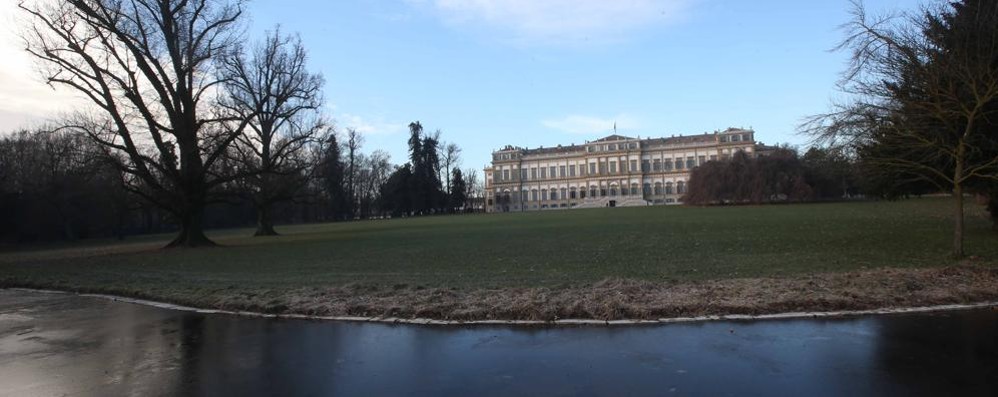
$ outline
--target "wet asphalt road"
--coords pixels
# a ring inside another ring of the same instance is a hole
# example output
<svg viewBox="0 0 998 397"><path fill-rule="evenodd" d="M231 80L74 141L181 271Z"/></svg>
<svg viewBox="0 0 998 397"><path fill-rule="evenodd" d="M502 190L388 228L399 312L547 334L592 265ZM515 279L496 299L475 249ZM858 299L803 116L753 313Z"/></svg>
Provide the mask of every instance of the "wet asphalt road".
<svg viewBox="0 0 998 397"><path fill-rule="evenodd" d="M462 327L396 325L270 319L190 313L69 295L0 290L0 396L116 395L357 395L361 396L412 395L484 396L489 395L844 395L998 395L998 310L990 309L930 314L871 316L836 319L711 322L649 326L530 328L482 326Z"/></svg>

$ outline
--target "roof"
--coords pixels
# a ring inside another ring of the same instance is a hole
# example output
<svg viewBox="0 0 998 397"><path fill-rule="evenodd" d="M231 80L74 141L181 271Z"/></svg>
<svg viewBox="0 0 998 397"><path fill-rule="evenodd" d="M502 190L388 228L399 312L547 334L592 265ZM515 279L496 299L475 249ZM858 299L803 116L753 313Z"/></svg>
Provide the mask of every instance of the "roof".
<svg viewBox="0 0 998 397"><path fill-rule="evenodd" d="M615 134L599 139L593 142L607 142L614 141L627 140L631 140L635 138L633 138Z"/></svg>
<svg viewBox="0 0 998 397"><path fill-rule="evenodd" d="M525 149L522 153L526 155L548 154L559 153L565 153L580 152L585 151L585 146L569 145L571 146L560 146L547 148Z"/></svg>

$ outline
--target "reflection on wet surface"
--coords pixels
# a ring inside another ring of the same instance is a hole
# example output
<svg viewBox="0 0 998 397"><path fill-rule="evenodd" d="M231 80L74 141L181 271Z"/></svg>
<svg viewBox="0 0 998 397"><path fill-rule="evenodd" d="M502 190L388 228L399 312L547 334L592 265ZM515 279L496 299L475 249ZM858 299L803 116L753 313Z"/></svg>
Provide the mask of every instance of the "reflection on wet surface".
<svg viewBox="0 0 998 397"><path fill-rule="evenodd" d="M0 396L97 395L684 395L998 395L998 310L990 309L931 314L876 316L836 319L712 322L648 326L542 328L418 326L269 319L188 313L76 296L0 290Z"/></svg>

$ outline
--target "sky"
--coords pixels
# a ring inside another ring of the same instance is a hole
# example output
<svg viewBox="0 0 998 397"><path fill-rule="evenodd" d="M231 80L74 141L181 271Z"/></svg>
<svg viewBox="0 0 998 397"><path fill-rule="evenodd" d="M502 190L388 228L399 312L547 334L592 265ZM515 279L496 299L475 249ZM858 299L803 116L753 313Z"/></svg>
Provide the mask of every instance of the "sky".
<svg viewBox="0 0 998 397"><path fill-rule="evenodd" d="M620 135L650 137L698 134L733 127L753 128L758 141L806 146L808 138L796 133L802 118L828 110L849 54L831 51L844 37L839 26L849 20L848 0L378 0L254 0L248 4L247 41L255 40L279 24L284 33L299 33L309 52L309 68L325 76L326 112L340 129L355 128L365 135L364 151L386 150L395 164L406 162L407 124L417 120L429 131L441 130L442 140L462 147L462 166L482 169L490 160L490 152L503 146L544 147L595 140L612 133L615 124ZM1 0L0 15L0 133L34 125L81 106L81 100L70 93L44 85L16 33L23 21L11 0ZM916 7L916 0L866 0L867 7L875 13Z"/></svg>

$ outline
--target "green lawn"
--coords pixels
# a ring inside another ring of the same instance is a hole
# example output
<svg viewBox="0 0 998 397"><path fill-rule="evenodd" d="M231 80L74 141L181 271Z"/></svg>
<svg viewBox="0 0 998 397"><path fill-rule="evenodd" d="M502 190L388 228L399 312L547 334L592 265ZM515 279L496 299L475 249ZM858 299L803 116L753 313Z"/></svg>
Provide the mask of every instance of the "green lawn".
<svg viewBox="0 0 998 397"><path fill-rule="evenodd" d="M878 267L922 267L947 265L951 239L950 200L928 198L908 201L700 208L680 207L619 208L488 215L451 216L280 227L283 236L272 238L250 238L251 230L228 230L212 234L224 248L166 251L157 249L169 236L146 237L122 243L105 241L0 252L0 285L22 285L155 296L169 291L205 294L223 290L270 291L349 284L471 288L567 286L614 278L678 281L844 271ZM968 205L966 252L994 266L998 257L998 234L992 233L979 205Z"/></svg>

